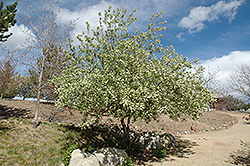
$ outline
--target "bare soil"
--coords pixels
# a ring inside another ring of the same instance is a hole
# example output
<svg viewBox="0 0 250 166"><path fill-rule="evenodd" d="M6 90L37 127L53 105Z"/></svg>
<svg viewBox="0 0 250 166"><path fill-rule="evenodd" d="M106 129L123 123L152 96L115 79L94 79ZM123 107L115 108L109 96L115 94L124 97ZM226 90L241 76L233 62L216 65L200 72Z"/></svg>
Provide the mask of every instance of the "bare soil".
<svg viewBox="0 0 250 166"><path fill-rule="evenodd" d="M237 119L230 114L230 112L222 111L217 111L213 111L205 112L200 118L199 120L193 120L189 118L185 121L175 121L171 119L166 115L163 115L160 117L158 122L154 120L149 123L147 123L143 120L138 121L132 124L131 128L138 131L155 131L165 133L170 133L175 135L192 133L191 126L195 128L197 132L203 132L216 130L220 130L231 126L236 123L237 123ZM41 121L45 121L61 123L69 123L77 124L81 123L82 115L77 111L71 111L67 109L56 109L53 103L41 103L40 105L39 118L37 118ZM36 107L36 103L35 101L4 99L0 99L0 117L4 117L29 118L34 118L34 111ZM104 117L101 123L112 123L120 125L120 123L117 119L110 117ZM113 122L108 122L110 118Z"/></svg>
<svg viewBox="0 0 250 166"><path fill-rule="evenodd" d="M227 129L223 130L208 132L200 132L198 133L181 135L180 140L186 143L184 146L180 146L181 151L180 149L175 156L170 154L169 153L168 157L161 161L154 162L149 162L145 163L146 165L157 166L163 165L174 166L224 166L231 166L235 165L230 162L230 156L235 154L238 150L242 150L241 141L249 145L250 143L250 122L247 121L241 118L244 116L249 116L248 113L234 112L229 113L238 119L238 123ZM249 159L245 159L242 156L237 159L242 160L240 165L250 166ZM227 114L226 112L222 112L222 114ZM246 156L250 152L246 152L248 153L244 155Z"/></svg>

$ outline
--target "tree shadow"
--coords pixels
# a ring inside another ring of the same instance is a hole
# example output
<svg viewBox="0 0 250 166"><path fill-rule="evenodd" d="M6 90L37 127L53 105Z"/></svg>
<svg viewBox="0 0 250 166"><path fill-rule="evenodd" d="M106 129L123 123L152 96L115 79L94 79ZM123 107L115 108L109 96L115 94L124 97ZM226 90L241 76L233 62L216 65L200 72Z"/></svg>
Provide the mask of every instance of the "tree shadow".
<svg viewBox="0 0 250 166"><path fill-rule="evenodd" d="M18 109L13 107L9 107L4 105L0 105L0 120L3 119L7 119L11 117L20 118L32 118L31 116L31 112L33 111L29 110L23 109Z"/></svg>
<svg viewBox="0 0 250 166"><path fill-rule="evenodd" d="M63 139L67 140L66 144L64 148L66 148L73 144L77 144L79 148L86 152L90 152L91 153L98 149L108 147L122 148L121 147L118 141L119 140L116 140L112 134L107 128L103 128L96 126L91 126L83 128L78 126L65 124L61 124L59 129L66 133L66 138Z"/></svg>
<svg viewBox="0 0 250 166"><path fill-rule="evenodd" d="M3 134L8 131L12 129L14 127L6 125L0 123L0 135Z"/></svg>
<svg viewBox="0 0 250 166"><path fill-rule="evenodd" d="M147 161L147 164L153 162L173 161L175 161L176 160L171 158L173 157L184 158L188 158L189 154L190 155L196 154L195 153L192 149L193 146L197 146L199 145L195 142L192 142L188 140L181 139L180 137L176 137L176 146L174 147L168 148L167 151L166 157L162 159L158 159L156 156L155 151L152 150L148 151L144 151L144 153L142 153L142 155L137 158L137 163L143 165L145 165Z"/></svg>
<svg viewBox="0 0 250 166"><path fill-rule="evenodd" d="M108 126L106 127L101 127L97 125L93 125L85 128L77 127L79 126L71 125L61 124L61 130L66 133L68 141L64 148L66 148L73 144L77 144L80 149L86 152L90 152L91 153L98 149L108 147L112 147L120 149L124 149L128 154L136 163L136 164L140 164L144 165L145 163L156 162L161 162L162 160L169 161L169 160L174 161L170 157L186 158L190 155L195 154L195 152L191 150L193 146L198 146L197 142L192 142L188 140L183 140L178 137L176 140L176 147L168 148L167 151L167 156L163 159L158 159L156 156L155 150L147 150L134 148L131 152L131 149L128 149L128 145L124 144L124 140L118 139L114 133L110 130Z"/></svg>
<svg viewBox="0 0 250 166"><path fill-rule="evenodd" d="M244 124L249 125L250 125L250 121L245 121Z"/></svg>

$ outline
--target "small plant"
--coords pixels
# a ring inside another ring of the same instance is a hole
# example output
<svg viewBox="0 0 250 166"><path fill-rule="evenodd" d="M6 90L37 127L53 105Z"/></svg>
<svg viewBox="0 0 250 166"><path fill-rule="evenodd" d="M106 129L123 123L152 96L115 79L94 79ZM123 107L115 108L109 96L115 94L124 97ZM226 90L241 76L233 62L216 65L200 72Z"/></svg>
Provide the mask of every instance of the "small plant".
<svg viewBox="0 0 250 166"><path fill-rule="evenodd" d="M120 166L134 166L134 163L131 157L126 157L128 158L125 158Z"/></svg>
<svg viewBox="0 0 250 166"><path fill-rule="evenodd" d="M86 147L85 152L90 152L90 153L94 151L94 149L91 145L87 145L87 149Z"/></svg>
<svg viewBox="0 0 250 166"><path fill-rule="evenodd" d="M62 160L65 166L68 166L70 161L71 155L71 154L74 150L78 148L78 145L76 144L72 144L74 145L70 145L67 149L65 153L63 155L63 159Z"/></svg>
<svg viewBox="0 0 250 166"><path fill-rule="evenodd" d="M230 156L230 161L228 161L232 164L238 165L242 165L245 166L250 165L250 145L246 143L245 143L241 140L242 149L237 151L237 152L232 153Z"/></svg>
<svg viewBox="0 0 250 166"><path fill-rule="evenodd" d="M142 148L140 143L135 141L132 141L130 144L129 148L128 149L129 153L134 156L138 155L141 151L141 147Z"/></svg>
<svg viewBox="0 0 250 166"><path fill-rule="evenodd" d="M166 156L167 151L165 147L161 146L159 147L157 147L155 153L156 153L156 157L159 158L165 158Z"/></svg>
<svg viewBox="0 0 250 166"><path fill-rule="evenodd" d="M162 128L163 132L165 130L164 125L163 123Z"/></svg>

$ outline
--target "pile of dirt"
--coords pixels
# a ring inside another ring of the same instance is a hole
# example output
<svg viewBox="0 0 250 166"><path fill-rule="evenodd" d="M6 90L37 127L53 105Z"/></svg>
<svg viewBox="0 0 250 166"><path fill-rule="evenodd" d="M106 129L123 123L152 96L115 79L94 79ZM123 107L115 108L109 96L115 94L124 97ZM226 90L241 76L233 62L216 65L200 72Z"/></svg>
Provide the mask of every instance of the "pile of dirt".
<svg viewBox="0 0 250 166"><path fill-rule="evenodd" d="M166 115L159 116L159 121L152 121L149 123L147 123L143 120L141 120L131 124L131 128L135 130L142 131L156 131L164 133L181 134L187 134L192 132L190 128L194 129L198 132L202 132L227 128L236 123L237 123L237 119L230 114L230 112L224 111L218 111L214 110L212 111L206 112L201 116L199 120L193 120L189 118L185 121L181 121L177 122L171 119ZM54 122L61 123L69 123L77 124L81 123L82 116L84 116L77 111L71 111L67 109L57 109L53 103L40 103L39 120L44 121ZM7 99L0 99L0 117L4 118L5 117L28 118L34 118L34 111L36 107L36 101L27 101ZM101 123L114 124L120 125L120 123L117 119L108 117L104 117ZM112 122L111 122L107 119L112 119Z"/></svg>

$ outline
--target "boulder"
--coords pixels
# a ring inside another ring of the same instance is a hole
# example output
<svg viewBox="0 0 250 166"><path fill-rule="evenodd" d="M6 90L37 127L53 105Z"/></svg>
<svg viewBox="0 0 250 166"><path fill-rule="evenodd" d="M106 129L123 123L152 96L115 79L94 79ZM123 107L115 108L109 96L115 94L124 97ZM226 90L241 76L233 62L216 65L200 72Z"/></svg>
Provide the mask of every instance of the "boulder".
<svg viewBox="0 0 250 166"><path fill-rule="evenodd" d="M144 132L130 131L129 135L131 141L139 142L141 145L142 149L146 149L147 150L151 149L155 149L158 147L163 147L168 148L177 146L176 145L176 140L174 136L172 134L166 133L160 135L154 132ZM113 126L111 129L112 133L116 139L120 140L124 138L124 131L118 126Z"/></svg>
<svg viewBox="0 0 250 166"><path fill-rule="evenodd" d="M163 147L168 148L177 146L176 145L176 141L175 137L171 134L166 133L161 135L157 134L154 132L145 132L136 137L136 141L137 141L141 144L142 148L148 150L152 149L156 149L158 147Z"/></svg>
<svg viewBox="0 0 250 166"><path fill-rule="evenodd" d="M106 147L108 148L103 148L95 151L93 154L97 157L99 161L101 166L117 166L121 164L124 159L128 157L127 153L124 150L118 149L111 147Z"/></svg>
<svg viewBox="0 0 250 166"><path fill-rule="evenodd" d="M96 156L89 153L84 153L79 149L77 149L72 152L70 161L69 166L100 166L100 164L97 157Z"/></svg>

